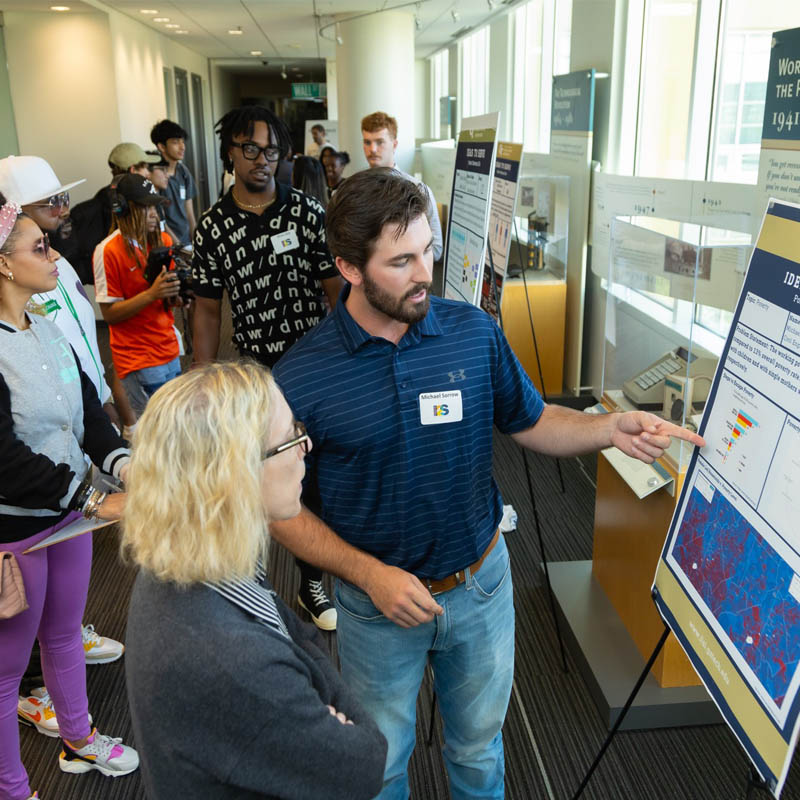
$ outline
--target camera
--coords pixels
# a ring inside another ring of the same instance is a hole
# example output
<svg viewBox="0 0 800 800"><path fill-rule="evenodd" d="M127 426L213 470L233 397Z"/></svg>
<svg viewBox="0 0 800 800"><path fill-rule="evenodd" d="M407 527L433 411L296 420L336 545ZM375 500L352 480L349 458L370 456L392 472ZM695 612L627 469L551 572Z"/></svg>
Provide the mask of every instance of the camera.
<svg viewBox="0 0 800 800"><path fill-rule="evenodd" d="M176 275L179 281L179 295L185 304L189 303L193 296L192 291L192 280L191 265L187 259L188 255L179 244L168 247L154 248L150 251L144 271L144 279L151 285L165 267ZM174 260L175 266L174 270L170 270L170 264Z"/></svg>

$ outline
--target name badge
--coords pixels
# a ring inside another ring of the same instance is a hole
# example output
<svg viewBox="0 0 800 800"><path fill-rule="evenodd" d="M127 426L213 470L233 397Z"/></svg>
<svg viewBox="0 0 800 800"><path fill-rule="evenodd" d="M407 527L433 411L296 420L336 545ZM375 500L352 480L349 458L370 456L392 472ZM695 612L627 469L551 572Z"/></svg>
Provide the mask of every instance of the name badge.
<svg viewBox="0 0 800 800"><path fill-rule="evenodd" d="M289 230L269 237L273 246L274 252L278 254L295 249L299 247L299 241L295 230Z"/></svg>
<svg viewBox="0 0 800 800"><path fill-rule="evenodd" d="M48 299L44 305L44 310L46 315L51 314L61 309L60 305L56 299L50 298L52 299Z"/></svg>
<svg viewBox="0 0 800 800"><path fill-rule="evenodd" d="M447 391L419 394L420 421L422 425L442 424L461 421L463 417L463 412L461 390Z"/></svg>
<svg viewBox="0 0 800 800"><path fill-rule="evenodd" d="M186 187L181 185L179 189L180 197L183 201L184 200L186 199Z"/></svg>

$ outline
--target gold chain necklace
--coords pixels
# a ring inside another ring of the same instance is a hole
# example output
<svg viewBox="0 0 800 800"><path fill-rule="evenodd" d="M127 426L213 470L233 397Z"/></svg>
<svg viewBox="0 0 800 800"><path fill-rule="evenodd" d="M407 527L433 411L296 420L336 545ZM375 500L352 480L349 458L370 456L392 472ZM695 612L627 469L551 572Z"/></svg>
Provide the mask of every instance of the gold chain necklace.
<svg viewBox="0 0 800 800"><path fill-rule="evenodd" d="M271 204L274 200L269 200L263 203L257 204L249 204L242 201L235 195L235 192L232 193L233 198L238 205L245 208L255 210L262 209Z"/></svg>

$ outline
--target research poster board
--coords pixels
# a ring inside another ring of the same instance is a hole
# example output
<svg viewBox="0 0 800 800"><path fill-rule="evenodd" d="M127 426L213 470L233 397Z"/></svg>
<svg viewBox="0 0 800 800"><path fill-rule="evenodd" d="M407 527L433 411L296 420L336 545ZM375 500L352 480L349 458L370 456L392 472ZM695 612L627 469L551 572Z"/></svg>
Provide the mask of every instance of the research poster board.
<svg viewBox="0 0 800 800"><path fill-rule="evenodd" d="M309 153L309 149L312 145L316 146L311 133L311 128L316 125L322 125L325 129L326 141L338 150L338 124L337 120L324 119L322 120L306 120L305 125L304 153Z"/></svg>
<svg viewBox="0 0 800 800"><path fill-rule="evenodd" d="M497 304L502 302L502 292L507 266L513 227L513 217L517 198L522 150L522 144L500 142L497 146L489 219L488 240L491 256L485 259L479 305L499 323L499 312Z"/></svg>
<svg viewBox="0 0 800 800"><path fill-rule="evenodd" d="M445 278L444 297L459 300L477 305L481 287L486 246L489 211L493 179L499 117L499 111L490 114L465 118L457 141L455 166L450 204L448 231L445 256Z"/></svg>
<svg viewBox="0 0 800 800"><path fill-rule="evenodd" d="M776 798L781 794L798 736L800 668L800 469L800 206L782 201L769 202L699 429L707 445L694 451L657 570L653 589L656 605L686 652L716 705Z"/></svg>
<svg viewBox="0 0 800 800"><path fill-rule="evenodd" d="M773 33L766 94L759 168L757 208L763 209L769 197L800 203L800 28Z"/></svg>

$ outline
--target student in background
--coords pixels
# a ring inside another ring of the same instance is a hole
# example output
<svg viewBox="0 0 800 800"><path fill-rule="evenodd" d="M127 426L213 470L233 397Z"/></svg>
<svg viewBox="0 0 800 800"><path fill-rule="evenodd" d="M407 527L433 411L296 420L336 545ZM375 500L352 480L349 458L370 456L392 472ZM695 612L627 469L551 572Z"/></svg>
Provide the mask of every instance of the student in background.
<svg viewBox="0 0 800 800"><path fill-rule="evenodd" d="M152 128L150 136L151 140L168 164L167 170L168 185L162 194L170 200L165 209L168 227L173 231L179 244L191 246L196 224L194 201L197 192L194 178L183 162L188 134L181 126L170 120L166 119L159 122Z"/></svg>
<svg viewBox="0 0 800 800"><path fill-rule="evenodd" d="M305 194L316 199L325 209L328 199L328 193L324 170L318 159L307 156L300 156L295 160L292 175L292 185Z"/></svg>

